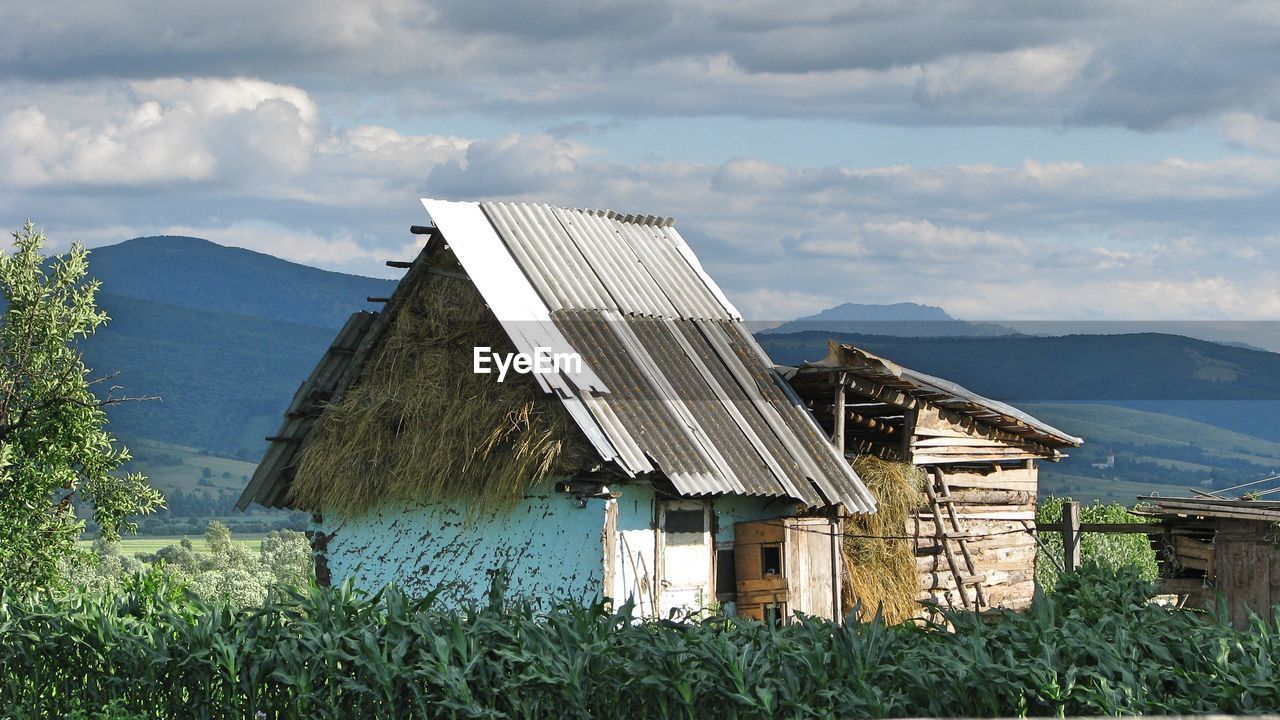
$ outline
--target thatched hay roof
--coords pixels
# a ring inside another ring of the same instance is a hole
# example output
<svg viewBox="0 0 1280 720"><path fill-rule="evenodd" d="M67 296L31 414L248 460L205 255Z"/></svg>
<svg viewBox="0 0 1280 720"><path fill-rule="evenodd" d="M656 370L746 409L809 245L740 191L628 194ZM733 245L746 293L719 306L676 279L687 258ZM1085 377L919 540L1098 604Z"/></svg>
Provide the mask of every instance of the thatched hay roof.
<svg viewBox="0 0 1280 720"><path fill-rule="evenodd" d="M472 284L462 277L437 273L419 274L378 347L372 352L355 385L322 413L304 442L291 490L291 502L297 506L345 514L359 513L383 503L465 496L481 503L507 503L519 499L525 490L553 475L575 472L593 452L560 403L541 392L531 376L514 374L501 383L473 372L471 348L485 344L500 352L512 352L512 345Z"/></svg>

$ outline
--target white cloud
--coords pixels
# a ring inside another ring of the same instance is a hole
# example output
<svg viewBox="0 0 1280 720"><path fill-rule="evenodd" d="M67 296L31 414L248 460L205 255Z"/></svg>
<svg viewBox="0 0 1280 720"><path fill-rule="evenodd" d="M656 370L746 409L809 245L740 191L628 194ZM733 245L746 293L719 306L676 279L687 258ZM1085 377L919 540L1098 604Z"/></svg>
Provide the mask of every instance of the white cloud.
<svg viewBox="0 0 1280 720"><path fill-rule="evenodd" d="M56 92L10 109L0 117L0 161L12 169L6 181L20 187L43 187L60 185L139 186L175 182L205 182L224 178L236 172L258 174L294 174L306 169L317 126L317 110L308 95L299 89L252 79L169 80L131 83L104 94L94 93L68 104L61 103L66 94Z"/></svg>
<svg viewBox="0 0 1280 720"><path fill-rule="evenodd" d="M1231 145L1244 150L1256 151L1272 155L1280 155L1280 123L1251 113L1228 113L1220 120L1222 134Z"/></svg>
<svg viewBox="0 0 1280 720"><path fill-rule="evenodd" d="M997 53L970 54L953 56L922 66L916 95L925 103L936 104L960 99L969 102L1010 102L1022 98L1054 97L1070 92L1081 79L1091 58L1092 50L1084 45L1025 48Z"/></svg>
<svg viewBox="0 0 1280 720"><path fill-rule="evenodd" d="M417 196L534 200L674 216L712 273L748 313L805 313L842 302L927 301L973 317L1214 317L1264 317L1275 308L1275 277L1259 259L1280 255L1272 209L1280 203L1280 158L1255 157L1114 164L1027 161L1017 165L801 167L744 156L721 164L651 161L621 162L578 140L538 133L470 137L408 132L371 122L331 128L313 97L296 87L242 79L165 81L48 90L0 108L0 158L12 171L0 177L0 213L12 227L31 215L50 224L55 239L83 235L94 242L123 239L133 234L184 233L348 271L380 273L382 260L410 255L407 225L424 220Z"/></svg>

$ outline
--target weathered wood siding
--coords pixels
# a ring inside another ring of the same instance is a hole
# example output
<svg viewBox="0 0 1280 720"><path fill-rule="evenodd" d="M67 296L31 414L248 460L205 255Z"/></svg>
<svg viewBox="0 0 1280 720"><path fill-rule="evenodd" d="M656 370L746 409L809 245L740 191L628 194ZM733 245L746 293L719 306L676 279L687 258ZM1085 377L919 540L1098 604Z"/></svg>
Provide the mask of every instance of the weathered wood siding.
<svg viewBox="0 0 1280 720"><path fill-rule="evenodd" d="M1040 459L1053 454L1049 449L1006 431L976 421L962 414L929 405L923 405L915 412L915 420L910 439L911 461L917 465L1028 460Z"/></svg>
<svg viewBox="0 0 1280 720"><path fill-rule="evenodd" d="M1038 471L1035 467L985 471L949 469L944 471L954 499L962 530L972 537L967 541L977 574L984 577L981 584L988 607L1024 608L1029 605L1034 594L1035 538L1025 530L1029 526L1034 527ZM906 532L913 536L921 578L921 599L958 607L962 605L956 593L956 583L935 535L934 523L928 509L923 509L908 520ZM953 541L953 551L960 554Z"/></svg>
<svg viewBox="0 0 1280 720"><path fill-rule="evenodd" d="M1251 612L1271 619L1272 608L1280 603L1280 543L1277 539L1280 531L1269 522L1219 518L1217 532L1214 540L1212 565L1218 587L1226 601L1234 626L1246 627Z"/></svg>

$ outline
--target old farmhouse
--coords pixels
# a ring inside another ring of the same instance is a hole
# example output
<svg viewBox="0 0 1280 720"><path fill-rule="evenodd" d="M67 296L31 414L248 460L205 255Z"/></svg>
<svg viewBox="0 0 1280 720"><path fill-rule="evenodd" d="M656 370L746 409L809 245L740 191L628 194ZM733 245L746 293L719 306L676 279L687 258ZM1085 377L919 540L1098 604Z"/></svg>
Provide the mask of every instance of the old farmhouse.
<svg viewBox="0 0 1280 720"><path fill-rule="evenodd" d="M509 570L513 592L535 597L632 598L647 616L723 604L759 616L797 611L830 617L841 604L838 556L840 517L876 509L871 495L741 323L743 318L704 271L669 219L525 204L423 201L435 226L415 229L429 238L381 313L353 315L290 405L284 423L239 502L313 510L321 576L374 588L392 580L419 593L442 585L453 598L479 598L496 567ZM581 358L541 372L511 373L499 381L483 358L522 354Z"/></svg>
<svg viewBox="0 0 1280 720"><path fill-rule="evenodd" d="M932 602L975 609L1025 606L1032 594L1036 465L1081 442L1014 409L851 347L833 345L827 358L798 368L776 368L668 218L508 203L423 201L434 225L414 228L427 242L414 261L389 264L407 271L381 313L355 313L298 392L240 502L313 511L313 538L320 581L352 579L365 588L393 582L419 594L440 587L453 600L480 599L497 569L506 569L512 592L531 597L632 600L644 616L711 607L764 619L806 614L838 618L858 601L874 605L897 598L896 618L912 617ZM871 493L858 472L873 474L877 493ZM858 538L882 543L868 553Z"/></svg>

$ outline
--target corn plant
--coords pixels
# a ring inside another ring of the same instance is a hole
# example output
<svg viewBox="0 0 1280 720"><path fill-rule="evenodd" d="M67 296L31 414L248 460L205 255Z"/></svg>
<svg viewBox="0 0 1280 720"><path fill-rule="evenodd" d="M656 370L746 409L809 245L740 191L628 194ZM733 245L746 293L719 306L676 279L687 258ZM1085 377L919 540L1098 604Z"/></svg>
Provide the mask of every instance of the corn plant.
<svg viewBox="0 0 1280 720"><path fill-rule="evenodd" d="M1133 570L1112 571L1089 563L1026 611L985 617L945 612L933 624L888 626L879 619L840 626L809 617L782 627L729 618L641 621L630 606L543 604L507 596L498 580L485 603L460 609L443 605L435 595L412 599L393 586L369 595L352 587L276 589L259 608L175 594L139 581L120 594L0 595L0 709L14 718L334 718L367 717L482 718L759 718L1259 713L1280 708L1280 647L1273 618L1239 631L1218 614L1191 612L1148 603L1150 589Z"/></svg>

